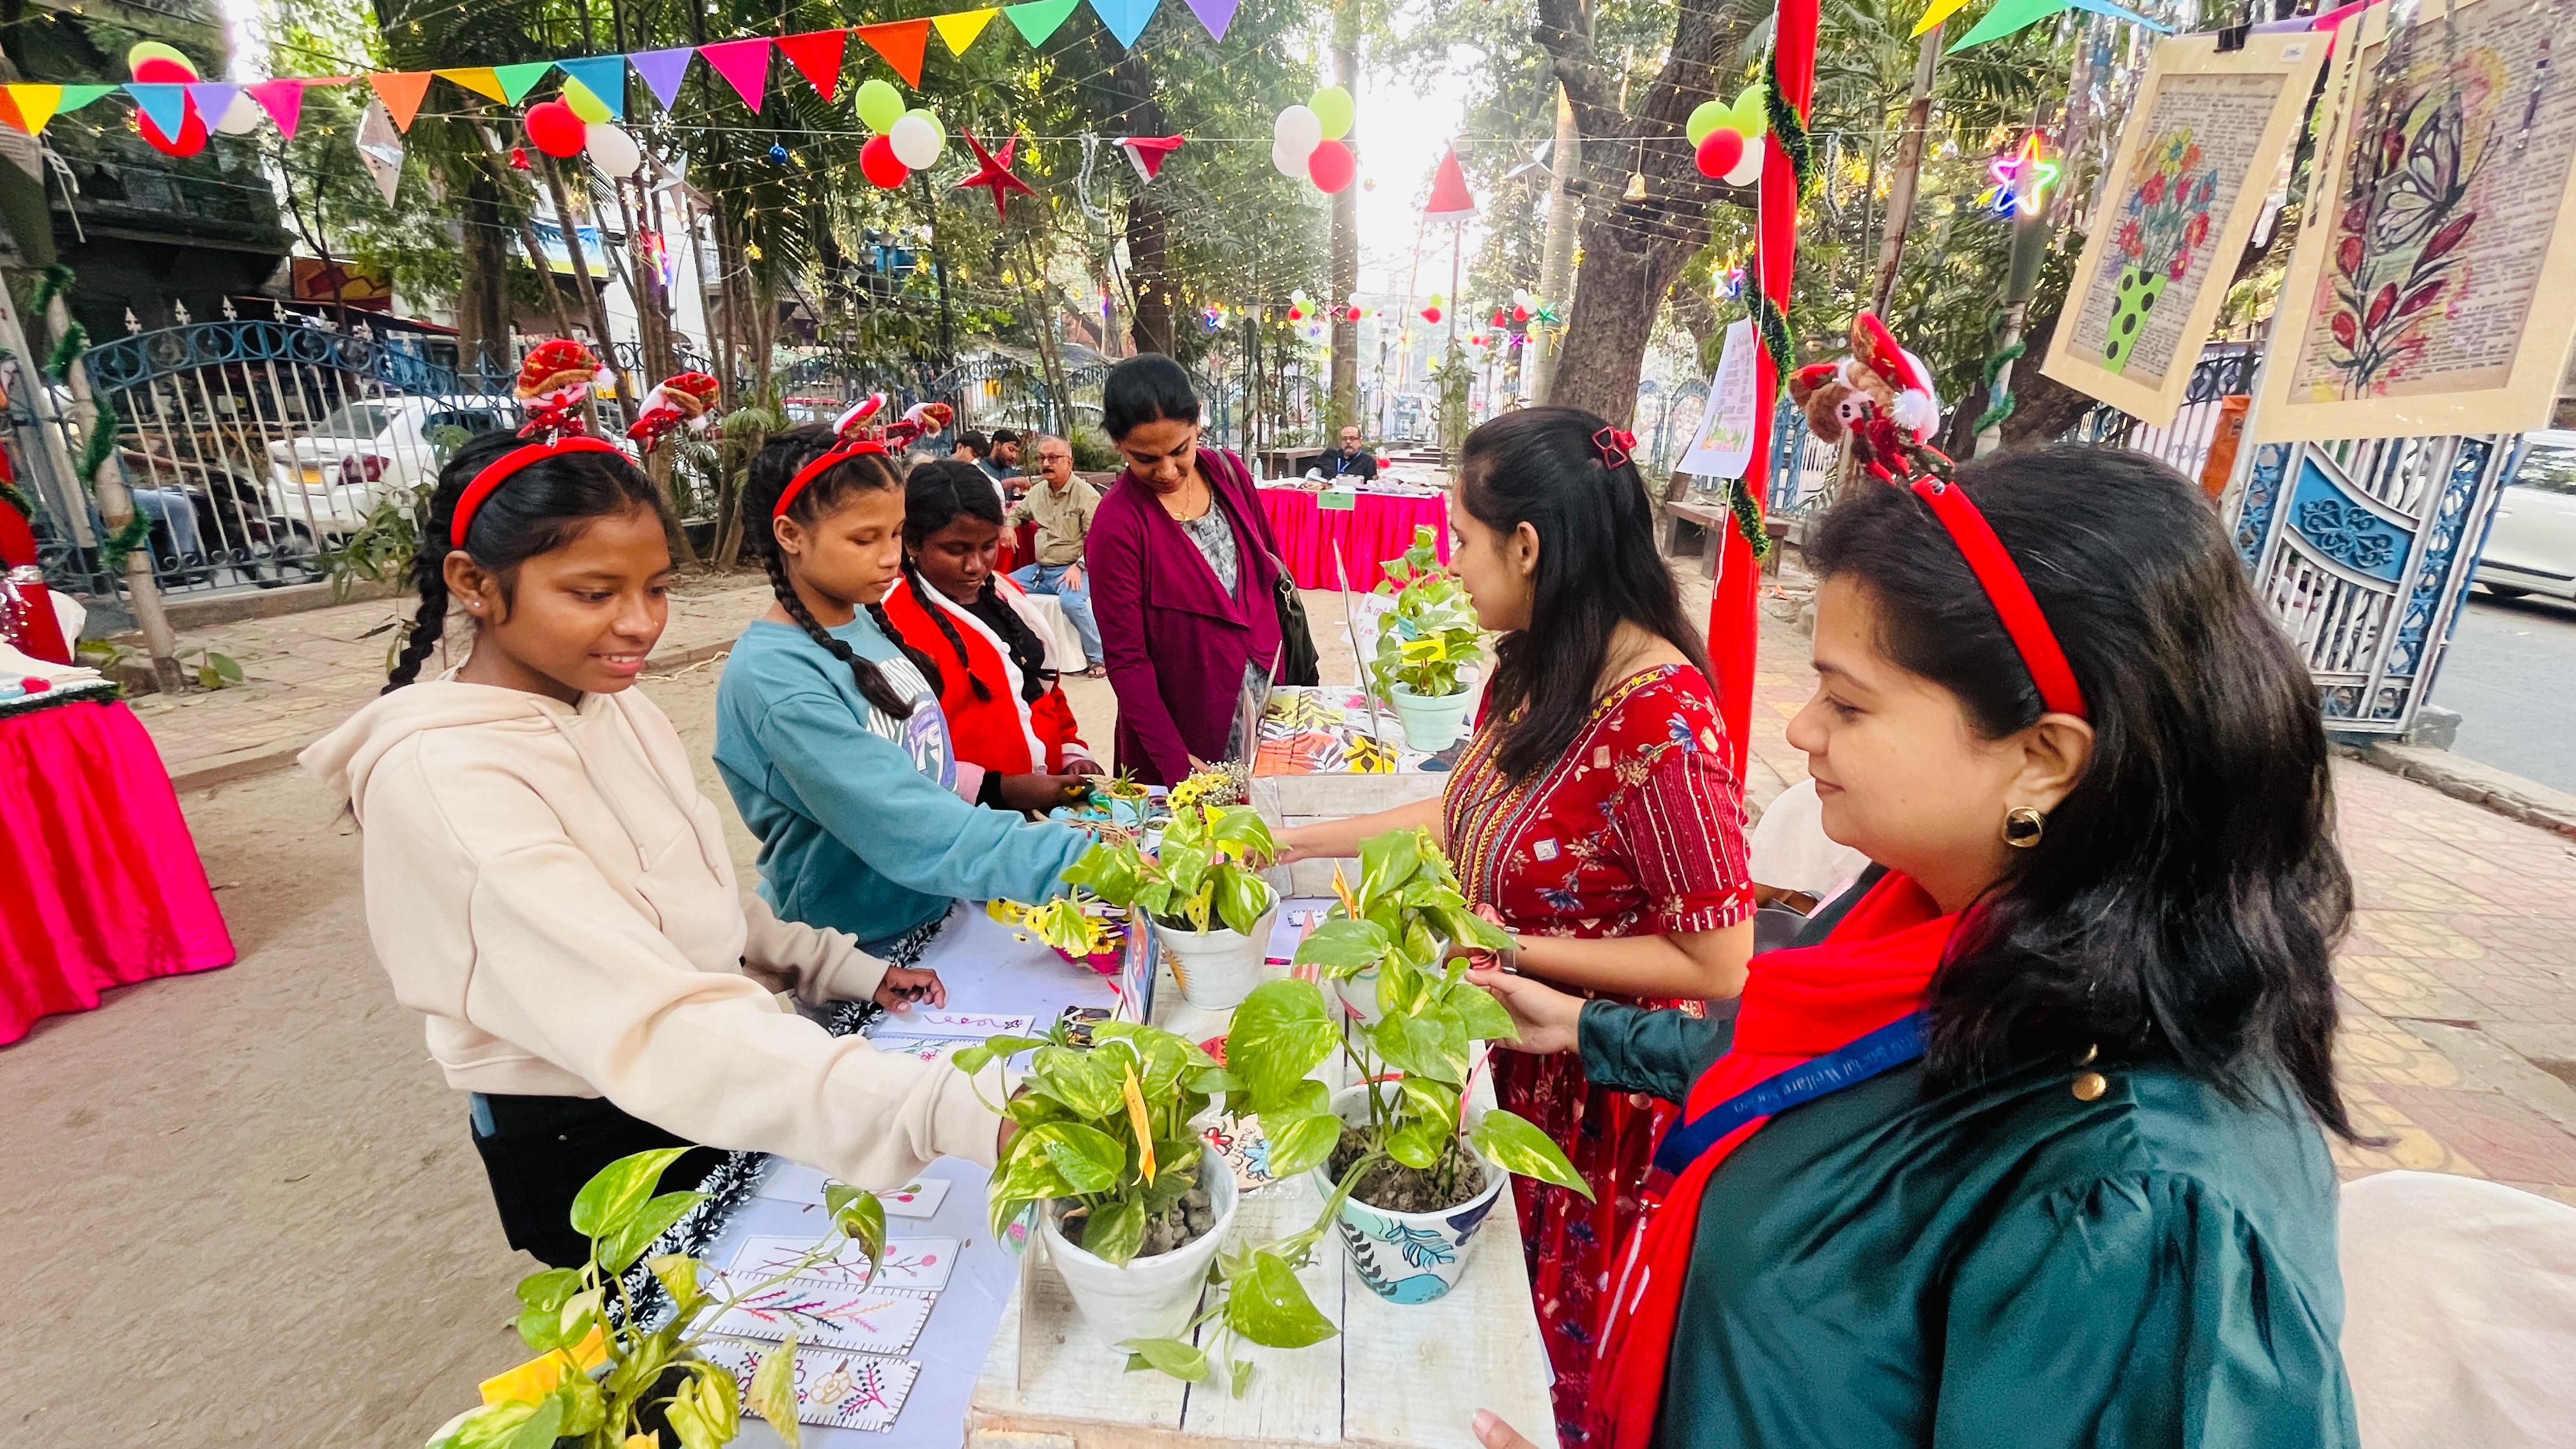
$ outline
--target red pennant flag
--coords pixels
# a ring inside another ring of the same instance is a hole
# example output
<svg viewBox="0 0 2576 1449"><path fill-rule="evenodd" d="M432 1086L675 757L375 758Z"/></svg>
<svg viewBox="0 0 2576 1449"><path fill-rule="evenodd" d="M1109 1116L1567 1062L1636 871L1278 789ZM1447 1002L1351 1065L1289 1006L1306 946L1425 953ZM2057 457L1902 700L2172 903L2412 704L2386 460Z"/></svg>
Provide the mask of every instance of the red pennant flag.
<svg viewBox="0 0 2576 1449"><path fill-rule="evenodd" d="M1164 161L1183 144L1185 137L1178 135L1160 137L1128 136L1118 138L1115 144L1120 147L1142 181L1149 182L1156 178Z"/></svg>
<svg viewBox="0 0 2576 1449"><path fill-rule="evenodd" d="M918 88L922 72L930 23L926 18L856 27L854 33L885 59L909 85Z"/></svg>
<svg viewBox="0 0 2576 1449"><path fill-rule="evenodd" d="M398 131L407 131L421 105L433 77L432 71L371 73L368 80L385 106Z"/></svg>
<svg viewBox="0 0 2576 1449"><path fill-rule="evenodd" d="M776 47L826 101L834 98L842 69L848 31L837 28L780 37Z"/></svg>

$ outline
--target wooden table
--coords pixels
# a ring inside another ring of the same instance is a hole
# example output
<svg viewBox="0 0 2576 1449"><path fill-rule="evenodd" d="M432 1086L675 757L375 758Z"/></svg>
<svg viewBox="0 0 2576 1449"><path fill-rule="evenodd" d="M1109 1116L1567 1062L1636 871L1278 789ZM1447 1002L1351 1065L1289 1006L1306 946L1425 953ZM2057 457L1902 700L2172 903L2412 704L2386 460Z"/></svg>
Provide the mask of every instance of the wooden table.
<svg viewBox="0 0 2576 1449"><path fill-rule="evenodd" d="M1024 1262L1019 1296L1006 1310L968 1413L968 1449L1164 1449L1325 1444L1475 1449L1470 1420L1477 1408L1491 1408L1542 1449L1556 1445L1548 1393L1549 1373L1530 1297L1510 1188L1470 1245L1468 1266L1451 1293L1426 1305L1390 1304L1359 1281L1336 1237L1326 1235L1301 1277L1319 1309L1343 1331L1322 1343L1291 1352L1246 1345L1242 1352L1255 1366L1245 1395L1236 1399L1214 1383L1192 1385L1152 1372L1128 1373L1080 1324L1060 1277L1033 1251ZM1237 1240L1264 1243L1313 1223L1322 1203L1307 1178L1269 1185L1242 1198L1234 1229ZM1157 1022L1196 1041L1221 1032L1226 1014L1190 1008L1165 970L1155 992ZM1477 1094L1490 1107L1490 1085Z"/></svg>

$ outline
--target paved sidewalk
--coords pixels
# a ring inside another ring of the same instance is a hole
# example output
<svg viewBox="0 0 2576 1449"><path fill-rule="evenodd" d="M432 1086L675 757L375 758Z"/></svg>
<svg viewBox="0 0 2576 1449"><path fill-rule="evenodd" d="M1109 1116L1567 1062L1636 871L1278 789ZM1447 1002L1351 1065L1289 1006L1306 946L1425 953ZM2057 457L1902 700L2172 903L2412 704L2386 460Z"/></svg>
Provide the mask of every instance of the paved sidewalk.
<svg viewBox="0 0 2576 1449"><path fill-rule="evenodd" d="M176 784L183 790L214 785L285 766L311 741L335 726L382 688L391 653L406 636L416 601L397 598L344 605L273 618L240 621L191 631L182 643L224 654L242 664L246 683L218 691L135 697L131 706L149 729ZM724 653L747 621L766 607L771 590L758 574L686 578L674 590L670 622L649 665L654 672L669 672ZM423 671L445 667L434 657Z"/></svg>

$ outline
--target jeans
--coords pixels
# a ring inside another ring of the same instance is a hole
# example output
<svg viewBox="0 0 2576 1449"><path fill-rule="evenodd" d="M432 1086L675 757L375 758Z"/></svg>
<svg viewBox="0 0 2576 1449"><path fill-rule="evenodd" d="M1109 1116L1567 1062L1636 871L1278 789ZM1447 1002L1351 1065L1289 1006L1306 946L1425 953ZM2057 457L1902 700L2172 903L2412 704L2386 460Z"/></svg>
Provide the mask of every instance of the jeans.
<svg viewBox="0 0 2576 1449"><path fill-rule="evenodd" d="M1100 638L1089 595L1087 574L1080 586L1070 586L1065 583L1065 574L1076 565L1052 565L1033 563L1016 570L1010 577L1028 593L1055 596L1080 637L1087 663L1098 664L1104 660Z"/></svg>

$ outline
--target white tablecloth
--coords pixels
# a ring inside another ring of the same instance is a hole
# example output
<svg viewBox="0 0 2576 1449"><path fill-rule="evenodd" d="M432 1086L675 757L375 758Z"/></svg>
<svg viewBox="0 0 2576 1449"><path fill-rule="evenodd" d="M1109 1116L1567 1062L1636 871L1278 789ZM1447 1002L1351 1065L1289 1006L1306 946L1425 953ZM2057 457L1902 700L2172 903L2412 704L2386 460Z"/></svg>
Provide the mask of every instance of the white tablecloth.
<svg viewBox="0 0 2576 1449"><path fill-rule="evenodd" d="M1023 591L1023 597L1035 613L1046 621L1047 629L1040 631L1047 644L1046 667L1065 674L1078 673L1088 665L1080 634L1064 611L1059 599L1052 595Z"/></svg>

